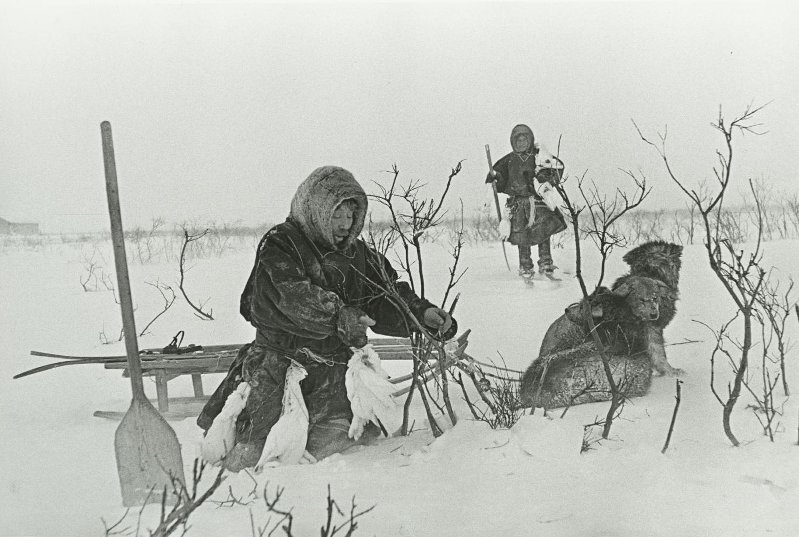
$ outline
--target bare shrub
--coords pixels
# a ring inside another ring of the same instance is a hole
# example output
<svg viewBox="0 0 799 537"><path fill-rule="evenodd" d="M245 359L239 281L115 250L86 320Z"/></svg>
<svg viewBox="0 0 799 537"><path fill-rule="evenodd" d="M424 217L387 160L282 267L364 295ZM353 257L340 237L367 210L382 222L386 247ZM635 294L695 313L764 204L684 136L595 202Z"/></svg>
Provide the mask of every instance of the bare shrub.
<svg viewBox="0 0 799 537"><path fill-rule="evenodd" d="M421 298L426 299L426 266L422 238L433 236L445 220L446 212L444 205L453 180L461 172L461 161L451 171L438 198L427 197L424 193L425 185L417 180L412 180L402 186L399 182L399 168L394 164L387 186L376 182L380 194L369 196L387 210L389 215L388 222L378 225L370 219L367 231L367 241L373 249L387 257L393 257L408 280L410 286ZM432 412L431 404L439 404L431 396L424 373L433 359L437 360L441 385L439 393L443 401L443 406L452 424L457 423L457 418L451 403L448 387L447 368L450 364L444 344L415 319L400 296L384 267L377 267L381 273L379 282L371 282L396 305L415 326L416 330L411 333L413 357L411 386L405 401L401 434L408 435L410 404L417 391L423 403L432 432L436 437L443 433ZM440 307L445 309L449 295L465 272L459 269L458 265L463 245L463 220L455 234L449 278Z"/></svg>
<svg viewBox="0 0 799 537"><path fill-rule="evenodd" d="M125 233L126 241L132 245L131 251L133 252L132 259L138 261L139 264L150 263L158 253L156 246L156 240L157 236L161 235L166 222L163 217L152 218L149 229L142 228L138 226Z"/></svg>
<svg viewBox="0 0 799 537"><path fill-rule="evenodd" d="M643 142L655 149L665 166L668 175L697 209L701 217L704 234L704 244L708 257L709 266L736 306L736 315L718 331L714 331L717 342L711 361L711 390L723 408L722 423L725 434L734 446L741 445L731 429L731 416L744 384L753 342L752 324L758 299L765 279L765 272L762 267L761 240L764 226L762 207L753 182L749 180L749 190L755 203L756 213L756 245L750 253L746 254L735 246L746 239L746 230L741 228L740 213L726 210L724 203L732 177L733 149L734 134L763 134L754 118L763 107L753 107L749 105L743 113L727 123L720 109L717 121L711 125L724 137L724 150L716 150L717 164L713 169L717 184L715 192L711 193L698 191L687 186L684 180L677 176L671 166L666 151L666 134L659 134L659 144L650 141L634 123L636 129ZM740 314L743 333L735 359L727 353L734 376L732 384L728 385L726 399L720 396L713 383L713 358L719 352L724 352L723 337L729 326Z"/></svg>
<svg viewBox="0 0 799 537"><path fill-rule="evenodd" d="M207 229L201 232L194 232L190 233L188 229L184 226L182 229L184 239L181 251L179 263L179 288L188 304L195 312L195 316L204 320L213 320L213 309L206 311L203 309L209 300L207 298L205 302L200 303L199 306L194 304L187 294L184 286L185 282L185 275L187 270L186 263L186 252L190 244L195 243L208 234L209 230Z"/></svg>
<svg viewBox="0 0 799 537"><path fill-rule="evenodd" d="M627 398L624 386L627 378L615 379L610 364L609 354L596 329L590 309L589 291L582 273L581 231L592 241L601 257L599 274L596 288L600 287L605 275L605 269L608 257L615 248L626 244L626 237L619 229L617 222L640 205L652 190L646 187L646 178L638 178L631 170L624 172L635 182L632 194L618 188L611 200L593 181L590 186L585 184L585 174L577 180L577 190L585 205L581 206L575 205L566 190L568 177L564 177L555 187L561 199L571 226L575 247L575 273L582 291L584 308L583 317L586 321L588 330L602 362L610 393L610 404L605 418L592 425L602 425L602 438L608 438L615 417L620 413ZM587 210L586 216L587 224L580 225L580 214ZM541 374L540 385L543 385L546 370Z"/></svg>
<svg viewBox="0 0 799 537"><path fill-rule="evenodd" d="M333 537L337 535L350 536L354 534L358 528L358 519L367 514L374 509L375 505L359 511L353 495L349 509L345 512L332 496L330 485L327 485L326 515L320 527L320 537ZM294 515L291 508L287 509L279 506L285 488L277 486L272 497L268 494L268 483L264 486L263 498L269 515L276 515L277 520L273 520L271 516L264 526L257 525L250 510L251 530L253 537L261 537L265 535L273 535L278 529L287 537L294 537Z"/></svg>
<svg viewBox="0 0 799 537"><path fill-rule="evenodd" d="M148 330L155 322L155 321L170 309L176 300L176 295L171 286L161 283L158 279L154 282L145 282L146 284L155 288L160 294L164 302L161 311L156 314L144 327L140 332L138 336L143 336L147 334Z"/></svg>
<svg viewBox="0 0 799 537"><path fill-rule="evenodd" d="M744 385L750 393L755 401L755 405L750 405L763 430L763 434L773 442L775 432L780 425L779 421L775 422L778 417L782 415L782 408L776 408L774 397L774 393L780 377L780 373L772 374L770 366L772 362L770 351L774 333L770 331L771 327L763 315L756 314L757 321L760 325L761 339L763 344L761 348L761 364L760 387L754 388L749 377L744 380Z"/></svg>
<svg viewBox="0 0 799 537"><path fill-rule="evenodd" d="M665 227L663 224L665 214L665 210L661 209L656 211L636 211L629 213L624 221L629 227L625 234L630 242L634 244L656 240L663 240L662 231Z"/></svg>
<svg viewBox="0 0 799 537"><path fill-rule="evenodd" d="M783 289L780 282L773 282L774 271L770 270L768 274L757 300L759 305L760 313L763 317L765 322L770 326L770 330L765 336L769 344L772 340L776 347L776 355L769 358L773 362L779 364L780 376L782 380L783 392L786 397L790 395L786 372L786 362L787 352L792 348L792 343L786 334L786 324L795 303L793 296L794 281L788 277L788 283Z"/></svg>
<svg viewBox="0 0 799 537"><path fill-rule="evenodd" d="M168 491L166 485L163 491L158 524L155 528L146 530L149 537L166 537L181 529L181 535L185 535L189 528L188 522L191 514L205 502L214 493L224 480L224 469L220 469L212 483L204 490L200 490L199 486L204 472L207 467L205 462L195 459L193 468L191 488L187 487L180 479L171 478L172 489ZM137 537L142 533L142 519L148 504L146 499L133 521L129 520L130 509L126 510L122 517L110 526L105 520L101 519L105 529L105 536L130 535ZM155 490L151 490L149 494L156 494Z"/></svg>
<svg viewBox="0 0 799 537"><path fill-rule="evenodd" d="M79 281L81 286L85 292L95 292L100 290L100 284L105 282L102 262L102 255L95 243L91 254L82 251L82 258L83 272L79 277ZM101 259L97 260L99 256Z"/></svg>
<svg viewBox="0 0 799 537"><path fill-rule="evenodd" d="M485 422L493 429L511 429L524 414L525 410L520 398L520 379L522 372L508 369L504 361L502 367L495 364L481 364L472 359L469 366L460 368L467 372L480 397L481 402L471 400L461 374L458 374L457 381L461 388L466 402L474 418L479 421ZM493 373L485 372L483 366L491 369Z"/></svg>
<svg viewBox="0 0 799 537"><path fill-rule="evenodd" d="M462 226L463 216L453 216L448 222L448 228L451 235L456 233L462 227L464 228L463 237L468 244L478 244L482 242L493 242L499 240L498 220L496 215L491 206L487 203L481 205L473 214L465 219L465 225Z"/></svg>
<svg viewBox="0 0 799 537"><path fill-rule="evenodd" d="M105 326L104 323L99 333L99 340L101 344L106 345L118 342L123 340L124 336L124 328L120 329L120 332L118 338L112 339L108 337L105 331Z"/></svg>
<svg viewBox="0 0 799 537"><path fill-rule="evenodd" d="M669 446L672 436L674 429L679 408L681 401L681 387L682 381L678 379L675 379L676 387L675 404L666 439L663 447L661 451L664 454L667 450Z"/></svg>
<svg viewBox="0 0 799 537"><path fill-rule="evenodd" d="M681 245L694 244L696 232L698 225L697 218L697 210L695 205L690 203L686 203L686 209L673 211L673 223L671 235L671 240Z"/></svg>
<svg viewBox="0 0 799 537"><path fill-rule="evenodd" d="M783 193L780 197L781 202L784 204L784 213L787 220L791 227L792 233L791 237L795 237L799 236L799 194L795 193Z"/></svg>
<svg viewBox="0 0 799 537"><path fill-rule="evenodd" d="M580 452L582 454L592 450L597 446L601 445L603 441L608 439L608 434L604 431L609 430L607 423L609 418L611 423L621 415L624 405L620 405L614 409L614 415L603 418L595 417L594 422L583 425L583 438L581 443Z"/></svg>

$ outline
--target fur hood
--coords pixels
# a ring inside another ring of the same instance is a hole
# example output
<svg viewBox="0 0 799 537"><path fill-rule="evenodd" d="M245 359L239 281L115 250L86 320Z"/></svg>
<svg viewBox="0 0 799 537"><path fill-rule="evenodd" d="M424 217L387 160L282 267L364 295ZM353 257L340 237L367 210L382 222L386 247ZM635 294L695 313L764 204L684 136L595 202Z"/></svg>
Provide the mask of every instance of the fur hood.
<svg viewBox="0 0 799 537"><path fill-rule="evenodd" d="M322 166L313 171L299 186L291 202L290 217L314 243L343 250L353 244L362 231L368 204L365 192L349 171L337 166ZM353 215L353 223L348 238L337 247L334 239L331 221L334 210L347 198L356 201L357 209Z"/></svg>
<svg viewBox="0 0 799 537"><path fill-rule="evenodd" d="M524 124L519 124L513 128L510 136L511 148L515 147L514 146L514 141L517 136L524 134L530 136L531 140L531 144L529 149L524 153L532 153L537 147L535 143L535 139L534 134L531 128Z"/></svg>

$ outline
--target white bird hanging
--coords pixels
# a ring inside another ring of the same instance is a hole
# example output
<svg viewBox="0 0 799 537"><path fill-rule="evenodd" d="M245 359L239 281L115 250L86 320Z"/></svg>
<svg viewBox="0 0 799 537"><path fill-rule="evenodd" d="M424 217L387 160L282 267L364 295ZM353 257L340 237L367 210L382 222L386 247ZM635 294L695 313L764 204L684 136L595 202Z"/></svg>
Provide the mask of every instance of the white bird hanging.
<svg viewBox="0 0 799 537"><path fill-rule="evenodd" d="M233 392L228 396L222 409L216 417L207 432L201 444L201 455L204 460L212 464L218 464L223 458L234 446L236 434L235 430L237 418L245 407L250 391L250 384L242 381Z"/></svg>
<svg viewBox="0 0 799 537"><path fill-rule="evenodd" d="M535 222L536 210L535 197L530 195L529 200L530 211L527 226L529 228L533 226Z"/></svg>
<svg viewBox="0 0 799 537"><path fill-rule="evenodd" d="M358 440L362 434L366 424L371 421L380 427L385 435L389 436L383 424L389 418L392 411L396 408L396 404L392 396L396 387L388 380L389 376L382 368L378 354L369 343L361 348L354 349L354 353L349 361L345 379L345 383L353 414L353 418L349 431L349 437Z"/></svg>
<svg viewBox="0 0 799 537"><path fill-rule="evenodd" d="M506 204L502 210L502 215L498 225L498 229L501 240L505 240L509 237L511 230L511 226L510 222L511 218L511 209Z"/></svg>
<svg viewBox="0 0 799 537"><path fill-rule="evenodd" d="M564 169L563 161L554 154L549 151L545 146L538 146L538 152L536 156L536 173L542 168L548 168L560 170Z"/></svg>
<svg viewBox="0 0 799 537"><path fill-rule="evenodd" d="M259 474L265 466L274 466L299 463L303 456L307 442L309 423L309 415L301 392L300 383L307 375L305 368L293 361L287 370L282 403L281 416L271 429L267 437L259 460L255 467L255 472Z"/></svg>
<svg viewBox="0 0 799 537"><path fill-rule="evenodd" d="M555 188L550 185L549 183L545 183L540 190L540 194L549 209L554 211L560 205L561 199Z"/></svg>
<svg viewBox="0 0 799 537"><path fill-rule="evenodd" d="M536 175L543 169L556 170L562 174L564 169L563 162L555 155L540 145L538 154L536 157ZM540 187L539 194L550 209L554 210L560 205L561 200L559 195L553 186L548 183L545 183Z"/></svg>

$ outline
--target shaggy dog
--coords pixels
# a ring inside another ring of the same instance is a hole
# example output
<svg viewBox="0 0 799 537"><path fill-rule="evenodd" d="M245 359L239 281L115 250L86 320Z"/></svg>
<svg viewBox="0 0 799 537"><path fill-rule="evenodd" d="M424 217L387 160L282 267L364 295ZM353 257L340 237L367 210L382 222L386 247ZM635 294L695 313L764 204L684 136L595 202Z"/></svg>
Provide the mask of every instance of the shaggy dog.
<svg viewBox="0 0 799 537"><path fill-rule="evenodd" d="M637 247L626 254L623 259L630 267L630 273L617 279L613 287L615 289L632 278L643 276L653 278L664 284L663 291L660 297L660 317L645 325L646 331L645 337L648 348L649 357L656 372L662 375L676 376L684 372L672 367L667 360L664 347L663 330L672 320L676 312L676 302L679 296L679 274L681 266L682 246L660 241L653 241Z"/></svg>
<svg viewBox="0 0 799 537"><path fill-rule="evenodd" d="M653 241L629 251L622 259L630 265L630 272L616 280L611 289L600 287L589 298L567 308L564 314L552 323L545 335L537 358L528 368L521 380L520 399L527 406L535 405L549 408L609 399L608 386L600 356L589 329L588 316L590 312L599 339L608 351L614 376L623 379L625 393L629 396L644 395L648 389L653 367L658 374L676 375L681 373L667 362L663 341L663 330L675 315L682 247L661 241Z"/></svg>

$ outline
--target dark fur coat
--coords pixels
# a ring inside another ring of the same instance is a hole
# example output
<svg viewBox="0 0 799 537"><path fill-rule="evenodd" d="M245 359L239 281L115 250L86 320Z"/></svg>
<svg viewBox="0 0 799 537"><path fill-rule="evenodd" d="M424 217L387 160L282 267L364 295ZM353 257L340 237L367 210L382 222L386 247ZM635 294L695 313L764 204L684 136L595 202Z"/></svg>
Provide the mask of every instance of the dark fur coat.
<svg viewBox="0 0 799 537"><path fill-rule="evenodd" d="M406 337L413 325L374 283L383 281L382 268L414 316L421 319L425 310L434 305L417 296L407 283L398 281L398 275L386 258L372 249L358 237L363 227L367 207L366 194L348 170L327 165L316 170L298 187L288 219L269 230L260 242L254 264L240 301L240 314L257 329L255 341L243 347L224 379L206 405L197 421L200 427L207 430L221 410L228 396L242 380L248 381L252 386L246 407L237 420L237 442L261 444L280 415L287 367L292 359L305 366L308 374L300 385L309 414L309 446L323 446L330 438L320 439L316 433L324 435L335 429L323 425L338 419L348 423L352 415L344 381L347 362L352 353L337 332L338 313L344 306L357 306L377 322L371 329L378 334ZM357 205L349 235L343 244L336 246L330 219L334 211L344 200L354 200ZM457 323L453 320L447 338L457 331ZM306 350L329 363L313 361ZM255 464L256 460L243 462L243 466Z"/></svg>

